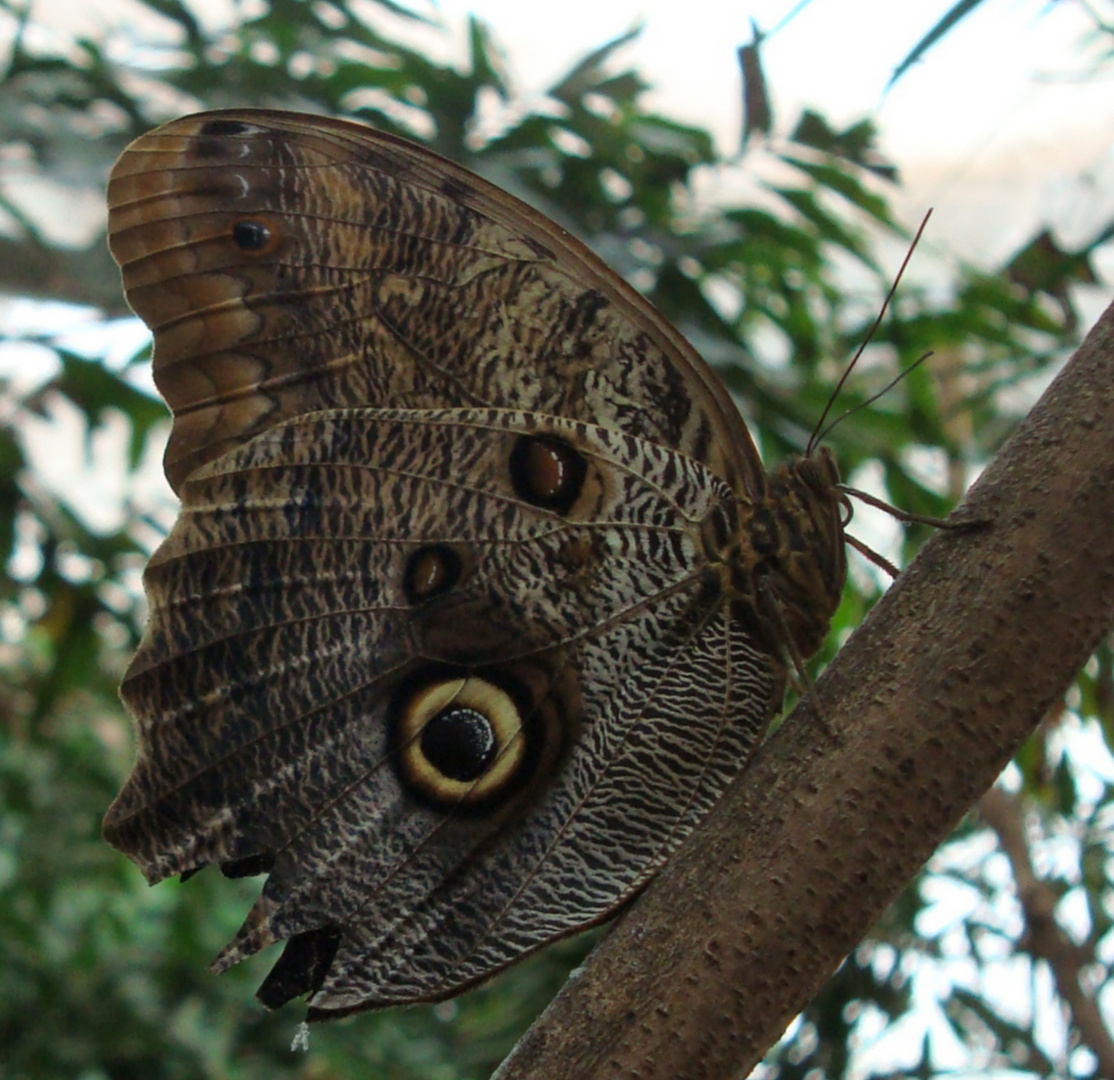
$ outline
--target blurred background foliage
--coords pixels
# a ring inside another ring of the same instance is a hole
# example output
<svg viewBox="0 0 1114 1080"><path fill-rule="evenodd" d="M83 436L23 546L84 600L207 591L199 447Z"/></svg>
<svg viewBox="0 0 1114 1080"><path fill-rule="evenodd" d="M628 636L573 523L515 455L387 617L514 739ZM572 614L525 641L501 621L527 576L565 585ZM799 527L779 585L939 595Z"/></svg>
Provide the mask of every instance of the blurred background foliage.
<svg viewBox="0 0 1114 1080"><path fill-rule="evenodd" d="M143 621L138 573L174 513L168 490L150 479L168 426L150 387L147 353L129 320L101 230L83 241L57 239L57 219L101 196L109 165L129 139L183 111L246 104L349 115L428 144L525 198L585 239L679 326L730 385L768 461L802 450L846 362L873 323L908 235L889 209L898 178L866 121L838 131L813 111L775 127L757 44L740 53L746 84L743 153L720 157L708 132L646 111L642 76L622 64L622 38L590 52L538 100L523 102L503 72L496 31L473 20L460 64L439 63L409 41L444 30L395 3L271 1L214 30L183 0L138 2L94 39L37 33L33 5L1 0L0 33L6 51L0 83L0 290L6 297L0 366L0 695L0 1078L375 1078L486 1078L591 944L582 938L557 945L453 1003L360 1016L312 1030L309 1053L290 1053L298 1009L267 1015L250 997L274 957L268 954L216 979L204 967L238 926L259 882L223 880L213 872L148 890L136 869L100 841L100 818L132 762L131 730L114 691ZM769 1056L762 1076L942 1075L959 1062L982 1074L1091 1076L1103 1059L1111 958L1111 655L1104 649L1006 773L1010 815L1023 824L1023 851L1011 850L988 816L971 815ZM903 367L930 349L936 357L828 435L848 478L911 512L944 514L1079 337L1078 286L1096 283L1091 257L1110 229L1071 252L1042 230L1004 267L976 268L923 252L932 284L904 284L838 401L839 411L864 403ZM1055 927L1070 946L1080 1005L1061 968L1041 956L1015 886L1026 854L1055 900ZM858 561L827 654L858 623L885 583L873 569ZM861 532L899 563L920 540L865 511ZM697 193L708 171L749 177L746 199L711 205ZM61 303L82 309L85 336L55 331ZM48 439L50 462L30 432L79 430L80 440ZM76 488L92 485L101 515L79 509ZM1099 1002L1097 1028L1080 1010Z"/></svg>

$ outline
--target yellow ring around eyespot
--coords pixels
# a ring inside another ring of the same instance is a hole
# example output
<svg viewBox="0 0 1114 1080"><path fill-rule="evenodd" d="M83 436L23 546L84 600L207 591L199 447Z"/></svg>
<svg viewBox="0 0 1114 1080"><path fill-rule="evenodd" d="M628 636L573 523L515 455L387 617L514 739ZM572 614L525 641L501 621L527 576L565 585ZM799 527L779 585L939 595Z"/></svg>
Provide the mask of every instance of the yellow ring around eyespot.
<svg viewBox="0 0 1114 1080"><path fill-rule="evenodd" d="M526 746L519 709L506 692L483 679L472 677L447 680L424 687L417 691L404 706L397 729L401 763L408 780L427 795L440 801L476 802L495 794L514 777L524 758ZM465 781L447 777L429 762L421 747L421 732L430 720L450 705L471 709L485 717L491 725L495 744L495 754L487 771L475 780Z"/></svg>

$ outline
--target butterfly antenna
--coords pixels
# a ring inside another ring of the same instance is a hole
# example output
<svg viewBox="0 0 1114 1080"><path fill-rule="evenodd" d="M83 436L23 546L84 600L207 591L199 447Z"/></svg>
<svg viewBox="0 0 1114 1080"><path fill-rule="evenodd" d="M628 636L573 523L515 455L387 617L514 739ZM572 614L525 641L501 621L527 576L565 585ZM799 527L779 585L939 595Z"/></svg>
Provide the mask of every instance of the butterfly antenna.
<svg viewBox="0 0 1114 1080"><path fill-rule="evenodd" d="M908 249L901 265L874 321L863 341L842 374L831 394L809 440L805 450L805 456L810 455L815 447L836 423L840 422L844 417L840 417L828 427L823 426L843 387L866 348L879 328L932 213L931 208L925 215ZM887 390L909 372L905 371L887 386ZM910 367L910 371L931 354L927 354Z"/></svg>
<svg viewBox="0 0 1114 1080"><path fill-rule="evenodd" d="M810 448L815 445L821 443L836 426L857 412L868 407L886 394L891 389L927 360L935 354L929 350L903 370L880 390L867 399L848 409L834 419L816 435L810 442Z"/></svg>

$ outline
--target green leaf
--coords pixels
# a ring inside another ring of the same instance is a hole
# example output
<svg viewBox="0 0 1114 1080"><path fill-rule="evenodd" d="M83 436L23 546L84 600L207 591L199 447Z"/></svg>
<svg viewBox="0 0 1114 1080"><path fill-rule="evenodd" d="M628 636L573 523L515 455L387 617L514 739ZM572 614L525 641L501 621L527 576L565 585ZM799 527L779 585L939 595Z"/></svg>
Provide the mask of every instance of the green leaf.
<svg viewBox="0 0 1114 1080"><path fill-rule="evenodd" d="M638 24L629 31L614 38L588 54L563 77L549 89L548 96L570 105L579 103L585 94L593 92L605 93L610 81L604 71L604 65L614 52L640 35L642 27ZM639 91L646 85L639 80Z"/></svg>
<svg viewBox="0 0 1114 1080"><path fill-rule="evenodd" d="M984 0L958 0L917 43L910 52L897 66L887 85L887 90L895 84L899 79L913 64L917 62L937 43L961 21L981 6Z"/></svg>
<svg viewBox="0 0 1114 1080"><path fill-rule="evenodd" d="M62 363L62 372L47 388L63 395L81 411L88 421L90 434L103 423L106 413L113 411L123 413L130 423L129 467L134 469L138 466L152 429L166 421L168 415L165 404L138 390L98 361L84 358L59 349L58 353Z"/></svg>

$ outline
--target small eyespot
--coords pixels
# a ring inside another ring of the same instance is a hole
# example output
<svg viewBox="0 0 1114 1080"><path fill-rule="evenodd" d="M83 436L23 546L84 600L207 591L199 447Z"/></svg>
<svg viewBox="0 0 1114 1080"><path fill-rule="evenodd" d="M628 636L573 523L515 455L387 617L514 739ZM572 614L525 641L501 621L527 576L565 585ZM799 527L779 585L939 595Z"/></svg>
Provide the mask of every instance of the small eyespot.
<svg viewBox="0 0 1114 1080"><path fill-rule="evenodd" d="M485 803L513 789L526 760L526 740L520 708L506 691L482 678L474 676L445 679L421 686L400 703L394 736L398 764L403 780L416 795L436 804L452 806Z"/></svg>
<svg viewBox="0 0 1114 1080"><path fill-rule="evenodd" d="M554 437L525 435L516 440L510 459L510 475L514 490L519 497L532 505L564 515L571 510L582 490L587 471L586 461L582 455L565 442Z"/></svg>
<svg viewBox="0 0 1114 1080"><path fill-rule="evenodd" d="M270 244L274 235L267 225L257 221L248 219L236 222L232 227L231 232L232 240L241 251L256 253L265 250Z"/></svg>
<svg viewBox="0 0 1114 1080"><path fill-rule="evenodd" d="M462 564L460 557L452 548L442 544L420 546L408 559L404 574L403 588L407 601L413 604L447 593L457 584L461 576Z"/></svg>
<svg viewBox="0 0 1114 1080"><path fill-rule="evenodd" d="M199 129L199 134L203 136L230 136L242 134L249 130L248 125L241 121L224 119L206 121Z"/></svg>

